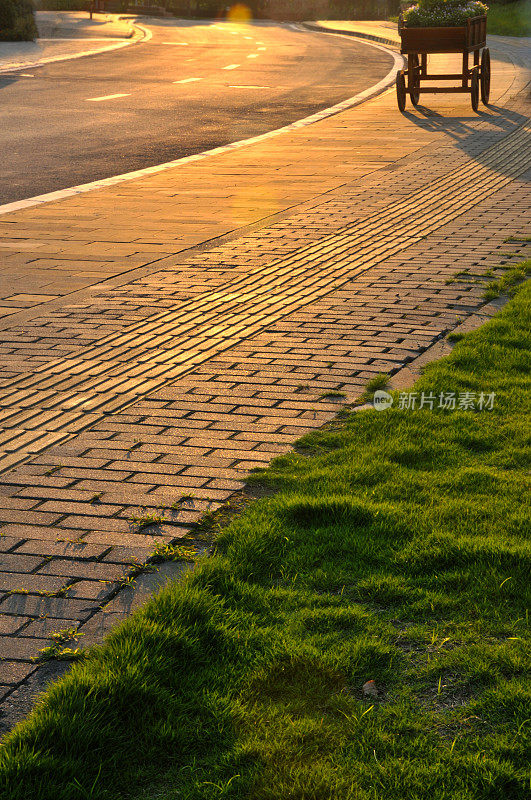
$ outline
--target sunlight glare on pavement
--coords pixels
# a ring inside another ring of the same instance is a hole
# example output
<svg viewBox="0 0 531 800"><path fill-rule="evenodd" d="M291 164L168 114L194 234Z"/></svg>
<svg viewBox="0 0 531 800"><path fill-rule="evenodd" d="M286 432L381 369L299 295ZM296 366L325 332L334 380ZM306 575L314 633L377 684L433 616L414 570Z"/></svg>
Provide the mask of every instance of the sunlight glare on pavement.
<svg viewBox="0 0 531 800"><path fill-rule="evenodd" d="M238 225L246 225L251 223L256 217L257 209L261 209L261 213L268 215L272 215L279 211L281 206L278 185L270 181L257 183L253 180L243 184L243 183L236 189L230 201L232 213L233 224Z"/></svg>

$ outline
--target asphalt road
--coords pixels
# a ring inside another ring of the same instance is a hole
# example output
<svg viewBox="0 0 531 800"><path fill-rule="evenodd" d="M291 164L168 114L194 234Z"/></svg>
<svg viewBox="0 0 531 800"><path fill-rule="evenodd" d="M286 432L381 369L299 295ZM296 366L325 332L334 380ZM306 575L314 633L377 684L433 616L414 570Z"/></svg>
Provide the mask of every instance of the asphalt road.
<svg viewBox="0 0 531 800"><path fill-rule="evenodd" d="M113 52L47 65L0 78L0 203L10 202L168 161L275 129L350 97L380 80L392 66L392 58L382 51L348 38L296 30L287 24L255 23L251 25L150 20L147 24L153 35L151 40Z"/></svg>

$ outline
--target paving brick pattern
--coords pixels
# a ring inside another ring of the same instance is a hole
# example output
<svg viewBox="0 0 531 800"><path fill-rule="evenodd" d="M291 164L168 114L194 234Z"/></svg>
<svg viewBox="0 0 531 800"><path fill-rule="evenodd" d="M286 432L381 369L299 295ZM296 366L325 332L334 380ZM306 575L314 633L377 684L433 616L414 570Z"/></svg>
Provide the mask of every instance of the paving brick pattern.
<svg viewBox="0 0 531 800"><path fill-rule="evenodd" d="M469 155L459 167L448 170L449 152L437 157L448 169L437 178L416 164L422 178L412 192L408 173L402 176L402 191L393 191L401 176L389 176L378 188L387 198L387 206L367 215L365 204L359 203L360 187L345 191L330 209L330 202L272 228L292 251L280 256L281 246L268 247L275 238L248 237L235 246L232 242L209 252L209 260L219 264L238 258L239 269L233 264L230 270L215 269L214 286L192 298L173 302L173 308L112 333L67 359L64 355L34 367L33 373L15 378L11 373L0 389L0 402L5 430L0 436L0 470L12 466L27 456L66 439L106 415L130 405L135 400L253 334L261 328L345 284L383 258L401 251L419 236L419 231L426 235L526 171L529 163L529 126L523 125L482 152L480 160ZM323 220L328 218L338 226L353 205L365 213L331 235L323 235ZM156 293L174 278L178 264L150 277L151 292ZM141 281L129 285L127 298L137 308L145 297ZM179 281L195 267L202 273L204 256L180 267ZM316 242L300 244L306 229L316 236L311 222L315 221L321 237ZM491 131L477 137L489 141L492 137ZM297 245L293 250L292 231Z"/></svg>
<svg viewBox="0 0 531 800"><path fill-rule="evenodd" d="M354 399L374 374L396 372L481 305L486 270L496 269L508 249L521 259L526 243L503 244L507 236L530 234L524 229L529 208L529 144L525 102L520 98L497 117L467 121L467 138L451 145L422 147L376 172L350 181L271 223L186 258L178 256L118 287L96 287L83 302L71 302L6 328L2 335L0 405L4 473L0 484L0 692L7 696L37 668L32 659L53 631L80 627L90 642L105 615L116 622L130 610L120 582L159 545L186 536L205 511L215 509L243 485L248 472L291 448L297 437L333 418L342 402ZM154 514L163 522L141 528L132 519ZM454 272L468 269L472 280L455 281Z"/></svg>

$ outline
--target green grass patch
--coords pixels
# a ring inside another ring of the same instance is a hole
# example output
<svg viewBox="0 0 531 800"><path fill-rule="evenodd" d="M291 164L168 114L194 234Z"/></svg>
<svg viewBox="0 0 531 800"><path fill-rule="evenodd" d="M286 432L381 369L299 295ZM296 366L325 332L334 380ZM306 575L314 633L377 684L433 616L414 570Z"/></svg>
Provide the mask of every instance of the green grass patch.
<svg viewBox="0 0 531 800"><path fill-rule="evenodd" d="M515 263L500 262L496 267L496 271L505 273L500 277L486 284L484 299L491 300L503 294L512 296L517 286L525 280L531 273L531 260ZM477 284L484 283L485 279L495 276L494 269L488 269L481 273L476 273L464 271L457 272L450 278L445 281L446 286L454 283ZM509 258L519 257L513 253L499 254Z"/></svg>
<svg viewBox="0 0 531 800"><path fill-rule="evenodd" d="M390 376L386 373L379 373L369 380L364 391L360 396L356 404L359 405L370 401L373 399L374 395L377 390L386 388L388 384Z"/></svg>
<svg viewBox="0 0 531 800"><path fill-rule="evenodd" d="M157 513L147 513L147 512L141 515L131 517L131 522L136 532L142 532L146 527L155 526L160 526L164 521L164 517Z"/></svg>
<svg viewBox="0 0 531 800"><path fill-rule="evenodd" d="M446 336L447 340L453 343L456 342L460 341L465 335L465 333L459 332L451 332Z"/></svg>
<svg viewBox="0 0 531 800"><path fill-rule="evenodd" d="M60 646L57 642L47 647L41 649L36 657L32 660L39 663L53 660L61 660L72 661L84 658L86 654L84 651L78 648L71 648Z"/></svg>
<svg viewBox="0 0 531 800"><path fill-rule="evenodd" d="M346 393L341 391L331 390L321 395L318 399L323 400L339 400L344 399L347 397Z"/></svg>
<svg viewBox="0 0 531 800"><path fill-rule="evenodd" d="M385 373L379 373L368 381L366 388L367 393L374 393L376 390L385 388L387 385L389 379L389 375Z"/></svg>
<svg viewBox="0 0 531 800"><path fill-rule="evenodd" d="M219 533L215 556L200 560L181 582L169 585L51 688L29 718L6 737L0 756L0 797L6 800L75 800L79 798L156 800L329 800L523 800L529 793L530 712L528 615L531 556L526 472L529 462L529 364L531 284L524 284L501 312L483 328L465 335L446 359L427 367L414 391L496 393L492 411L426 409L349 412L334 426L303 437L304 450L281 456L257 477L271 494L250 504ZM362 685L375 680L378 696L364 696Z"/></svg>
<svg viewBox="0 0 531 800"><path fill-rule="evenodd" d="M531 35L531 4L526 0L521 0L504 4L490 3L487 17L488 33L497 35L522 37Z"/></svg>
<svg viewBox="0 0 531 800"><path fill-rule="evenodd" d="M531 259L511 267L498 279L489 283L486 288L484 296L485 300L491 300L503 294L512 296L518 287L531 273Z"/></svg>
<svg viewBox="0 0 531 800"><path fill-rule="evenodd" d="M189 546L166 544L162 544L155 549L155 552L151 559L151 563L158 563L166 561L177 561L194 562L197 558L197 550L195 546Z"/></svg>

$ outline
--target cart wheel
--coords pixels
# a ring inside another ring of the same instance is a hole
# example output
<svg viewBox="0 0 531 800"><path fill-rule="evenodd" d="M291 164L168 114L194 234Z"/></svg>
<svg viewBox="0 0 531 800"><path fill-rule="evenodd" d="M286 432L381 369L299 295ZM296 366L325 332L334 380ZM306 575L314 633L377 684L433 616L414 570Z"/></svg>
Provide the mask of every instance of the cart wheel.
<svg viewBox="0 0 531 800"><path fill-rule="evenodd" d="M397 102L399 110L402 112L404 111L406 104L406 89L405 80L403 72L398 72L396 78L396 86Z"/></svg>
<svg viewBox="0 0 531 800"><path fill-rule="evenodd" d="M481 97L483 104L488 105L490 94L490 79L491 75L490 60L490 53L488 48L484 48L482 53L480 78L481 88Z"/></svg>
<svg viewBox="0 0 531 800"><path fill-rule="evenodd" d="M420 86L420 68L419 59L417 54L411 54L408 58L408 82L410 98L413 105L417 106L419 102L420 96L419 90Z"/></svg>
<svg viewBox="0 0 531 800"><path fill-rule="evenodd" d="M471 75L470 85L471 95L471 103L473 111L477 111L479 103L479 78L477 69L473 69Z"/></svg>

